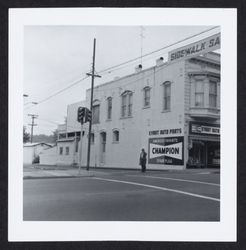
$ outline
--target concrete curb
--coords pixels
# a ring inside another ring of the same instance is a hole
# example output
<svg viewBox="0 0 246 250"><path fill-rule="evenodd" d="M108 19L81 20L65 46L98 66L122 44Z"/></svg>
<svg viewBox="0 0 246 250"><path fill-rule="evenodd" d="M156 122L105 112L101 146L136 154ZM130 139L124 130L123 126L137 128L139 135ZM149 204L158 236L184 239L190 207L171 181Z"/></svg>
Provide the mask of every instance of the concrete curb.
<svg viewBox="0 0 246 250"><path fill-rule="evenodd" d="M24 180L39 179L56 179L60 178L58 179L63 178L78 178L89 177L93 177L96 175L87 175L89 176L83 175L72 175L68 176L24 176L23 178Z"/></svg>

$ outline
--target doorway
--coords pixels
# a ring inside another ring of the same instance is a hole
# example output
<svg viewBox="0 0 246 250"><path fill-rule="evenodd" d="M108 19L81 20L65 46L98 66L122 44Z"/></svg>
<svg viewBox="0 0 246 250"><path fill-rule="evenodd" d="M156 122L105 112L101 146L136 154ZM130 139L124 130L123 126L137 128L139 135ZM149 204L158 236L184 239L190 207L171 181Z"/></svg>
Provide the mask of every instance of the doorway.
<svg viewBox="0 0 246 250"><path fill-rule="evenodd" d="M206 165L206 147L204 142L202 141L194 141L196 140L192 141L192 147L189 151L189 167L202 168L204 168Z"/></svg>
<svg viewBox="0 0 246 250"><path fill-rule="evenodd" d="M216 141L208 141L196 140L192 140L192 146L189 150L189 157L187 167L202 168L206 167L207 168L219 168L220 166L220 142Z"/></svg>

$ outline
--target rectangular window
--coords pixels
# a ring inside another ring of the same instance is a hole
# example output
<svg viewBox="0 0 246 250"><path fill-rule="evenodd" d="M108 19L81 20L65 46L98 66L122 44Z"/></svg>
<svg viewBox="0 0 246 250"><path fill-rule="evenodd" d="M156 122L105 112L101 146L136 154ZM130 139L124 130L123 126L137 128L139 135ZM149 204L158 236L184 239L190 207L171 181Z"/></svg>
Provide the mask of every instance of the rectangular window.
<svg viewBox="0 0 246 250"><path fill-rule="evenodd" d="M148 87L147 86L144 90L144 107L149 107L150 105L150 88Z"/></svg>
<svg viewBox="0 0 246 250"><path fill-rule="evenodd" d="M107 119L110 120L112 116L112 98L111 97L107 99L108 101L108 110Z"/></svg>
<svg viewBox="0 0 246 250"><path fill-rule="evenodd" d="M213 81L210 81L209 86L209 106L212 107L216 108L217 104L217 83Z"/></svg>
<svg viewBox="0 0 246 250"><path fill-rule="evenodd" d="M92 112L92 124L95 124L99 123L100 108L100 105L95 105L94 107L93 105Z"/></svg>
<svg viewBox="0 0 246 250"><path fill-rule="evenodd" d="M125 117L126 115L126 109L127 95L123 95L122 98L122 108L121 113L122 117Z"/></svg>
<svg viewBox="0 0 246 250"><path fill-rule="evenodd" d="M170 110L171 94L171 84L170 82L166 82L164 85L164 110Z"/></svg>
<svg viewBox="0 0 246 250"><path fill-rule="evenodd" d="M204 85L203 81L197 81L195 87L195 106L198 107L203 107L204 105Z"/></svg>
<svg viewBox="0 0 246 250"><path fill-rule="evenodd" d="M63 153L63 147L60 147L59 150L59 154L62 155Z"/></svg>
<svg viewBox="0 0 246 250"><path fill-rule="evenodd" d="M121 113L121 117L131 117L132 115L132 98L133 96L132 92L128 91L122 95Z"/></svg>
<svg viewBox="0 0 246 250"><path fill-rule="evenodd" d="M66 150L66 155L69 155L69 147L67 145Z"/></svg>
<svg viewBox="0 0 246 250"><path fill-rule="evenodd" d="M128 116L132 116L132 93L129 93L128 98Z"/></svg>

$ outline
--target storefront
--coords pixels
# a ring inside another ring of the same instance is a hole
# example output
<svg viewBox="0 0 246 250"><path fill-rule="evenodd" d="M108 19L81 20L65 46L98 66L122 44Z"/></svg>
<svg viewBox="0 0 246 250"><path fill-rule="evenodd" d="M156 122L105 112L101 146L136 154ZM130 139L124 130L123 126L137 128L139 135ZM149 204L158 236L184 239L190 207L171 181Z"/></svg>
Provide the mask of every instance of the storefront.
<svg viewBox="0 0 246 250"><path fill-rule="evenodd" d="M190 122L189 137L189 146L188 144L189 151L189 155L187 164L187 168L203 168L220 167L220 129L219 124L215 124L196 122Z"/></svg>

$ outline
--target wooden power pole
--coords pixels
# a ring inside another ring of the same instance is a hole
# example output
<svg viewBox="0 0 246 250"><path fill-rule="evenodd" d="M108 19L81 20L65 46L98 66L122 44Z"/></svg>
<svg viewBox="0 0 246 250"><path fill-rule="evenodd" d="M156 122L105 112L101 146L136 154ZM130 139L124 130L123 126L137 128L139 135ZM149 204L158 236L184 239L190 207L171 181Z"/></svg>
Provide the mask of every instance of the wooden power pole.
<svg viewBox="0 0 246 250"><path fill-rule="evenodd" d="M30 127L31 125L31 142L32 144L33 136L33 127L38 125L36 124L34 124L34 120L38 117L38 115L32 114L28 114L28 116L31 116L32 120L32 124L29 124Z"/></svg>
<svg viewBox="0 0 246 250"><path fill-rule="evenodd" d="M88 76L91 76L91 94L90 105L90 109L92 112L93 104L93 100L94 82L94 78L97 77L102 77L100 76L95 74L95 54L96 44L96 40L94 37L93 54L92 72L93 73L87 73ZM91 134L92 118L89 122L88 142L87 162L87 170L89 170L90 162L90 152L91 138Z"/></svg>

